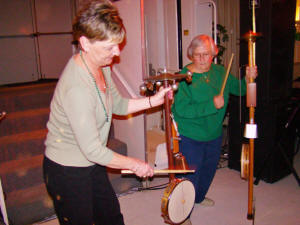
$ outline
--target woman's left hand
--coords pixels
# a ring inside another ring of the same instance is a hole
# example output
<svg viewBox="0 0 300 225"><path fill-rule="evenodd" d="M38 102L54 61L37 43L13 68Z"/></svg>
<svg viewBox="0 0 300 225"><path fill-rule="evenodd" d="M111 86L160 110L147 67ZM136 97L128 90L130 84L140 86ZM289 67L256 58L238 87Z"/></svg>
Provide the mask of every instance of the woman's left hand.
<svg viewBox="0 0 300 225"><path fill-rule="evenodd" d="M173 98L173 90L171 90L171 87L166 87L168 88L160 88L160 89L155 95L150 97L149 101L151 102L151 106L154 107L160 105L164 103L164 97L167 93L170 100L171 99Z"/></svg>
<svg viewBox="0 0 300 225"><path fill-rule="evenodd" d="M247 66L246 69L246 79L247 83L249 83L251 78L254 80L255 80L258 74L257 71L257 66L252 66L254 67Z"/></svg>

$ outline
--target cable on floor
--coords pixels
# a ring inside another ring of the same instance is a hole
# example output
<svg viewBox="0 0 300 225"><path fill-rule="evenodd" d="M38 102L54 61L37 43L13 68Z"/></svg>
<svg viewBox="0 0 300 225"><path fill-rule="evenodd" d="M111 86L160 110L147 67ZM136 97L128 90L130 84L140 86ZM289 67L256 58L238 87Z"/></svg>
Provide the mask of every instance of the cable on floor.
<svg viewBox="0 0 300 225"><path fill-rule="evenodd" d="M165 184L161 184L154 186L143 188L145 187L134 187L129 190L128 191L123 193L117 194L117 197L120 197L135 193L136 192L138 192L148 190L157 190L166 188L166 186L170 183L163 183Z"/></svg>

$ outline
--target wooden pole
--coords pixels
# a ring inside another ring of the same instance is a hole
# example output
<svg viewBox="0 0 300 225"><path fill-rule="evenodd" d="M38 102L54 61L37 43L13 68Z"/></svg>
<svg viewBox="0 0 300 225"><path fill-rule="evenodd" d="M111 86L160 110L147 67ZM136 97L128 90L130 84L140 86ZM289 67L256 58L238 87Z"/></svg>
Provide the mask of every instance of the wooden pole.
<svg viewBox="0 0 300 225"><path fill-rule="evenodd" d="M172 150L171 143L172 138L171 121L171 102L168 96L168 94L166 94L164 98L165 98L164 107L165 125L166 143L168 159L168 163L169 169L174 169L174 163ZM167 88L169 86L168 81L169 80L164 80L163 83L165 88ZM173 173L169 175L169 180L171 183L171 180L175 178L175 173L174 175Z"/></svg>
<svg viewBox="0 0 300 225"><path fill-rule="evenodd" d="M248 190L248 209L247 218L248 220L252 220L254 219L253 194L253 181L254 161L254 138L249 138L249 169ZM255 64L255 52L256 54L255 45L255 39L254 35L256 34L255 15L255 1L253 0L252 3L252 17L253 33L250 33L249 40L248 39L249 60L249 66L254 68ZM254 119L255 110L254 106L249 106L249 123L251 124L255 124ZM250 83L253 83L254 81L251 77L250 79Z"/></svg>

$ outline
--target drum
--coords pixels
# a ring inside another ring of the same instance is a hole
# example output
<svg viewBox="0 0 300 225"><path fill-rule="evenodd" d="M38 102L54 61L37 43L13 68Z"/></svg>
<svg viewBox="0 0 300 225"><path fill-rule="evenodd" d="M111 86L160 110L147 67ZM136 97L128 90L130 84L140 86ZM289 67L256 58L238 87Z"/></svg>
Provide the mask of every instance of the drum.
<svg viewBox="0 0 300 225"><path fill-rule="evenodd" d="M250 151L249 153L250 148L249 144L244 144L242 145L241 160L241 178L247 180L248 180L249 174L249 157Z"/></svg>
<svg viewBox="0 0 300 225"><path fill-rule="evenodd" d="M173 179L170 183L166 188L162 199L161 206L162 215L165 221L165 222L173 224L179 224L186 220L191 212L194 205L195 197L195 191L194 186L190 180L184 179Z"/></svg>

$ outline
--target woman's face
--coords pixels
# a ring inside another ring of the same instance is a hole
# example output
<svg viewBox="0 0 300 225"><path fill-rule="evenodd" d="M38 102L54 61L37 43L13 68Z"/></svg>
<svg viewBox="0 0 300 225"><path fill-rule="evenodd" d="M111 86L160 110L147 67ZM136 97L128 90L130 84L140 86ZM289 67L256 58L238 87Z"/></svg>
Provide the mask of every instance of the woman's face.
<svg viewBox="0 0 300 225"><path fill-rule="evenodd" d="M96 41L90 42L89 50L88 54L89 53L90 60L95 64L99 66L103 66L111 64L113 59L115 56L119 56L120 54L119 44L111 41L112 40L108 40L104 41Z"/></svg>
<svg viewBox="0 0 300 225"><path fill-rule="evenodd" d="M205 43L201 45L196 48L195 49L192 56L192 60L194 64L200 71L201 72L205 72L209 71L213 58L211 51L210 44L207 40Z"/></svg>

